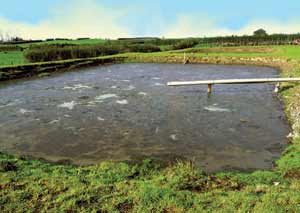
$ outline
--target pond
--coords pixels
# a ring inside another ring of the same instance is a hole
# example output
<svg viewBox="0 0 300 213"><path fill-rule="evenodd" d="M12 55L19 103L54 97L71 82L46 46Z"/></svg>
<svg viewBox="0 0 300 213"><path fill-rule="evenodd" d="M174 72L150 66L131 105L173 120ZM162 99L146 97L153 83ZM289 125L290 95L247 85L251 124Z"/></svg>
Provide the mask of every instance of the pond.
<svg viewBox="0 0 300 213"><path fill-rule="evenodd" d="M146 158L151 158L164 164L168 164L180 160L190 160L207 171L271 169L275 158L279 157L286 144L286 136L290 130L285 118L281 104L273 92L274 84L215 85L211 97L206 94L207 86L177 87L167 87L166 82L173 81L242 78L255 78L278 77L278 71L273 68L246 66L196 65L161 64L117 64L76 70L66 73L58 73L48 77L12 81L0 84L0 150L15 154L27 155L52 161L68 160L75 164L84 165L110 160L117 161L138 162Z"/></svg>

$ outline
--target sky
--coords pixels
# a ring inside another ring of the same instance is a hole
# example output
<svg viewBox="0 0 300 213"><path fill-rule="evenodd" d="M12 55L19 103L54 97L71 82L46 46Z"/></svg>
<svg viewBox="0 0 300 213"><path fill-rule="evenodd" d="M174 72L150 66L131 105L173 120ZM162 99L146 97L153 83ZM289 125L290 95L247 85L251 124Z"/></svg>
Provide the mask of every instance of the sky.
<svg viewBox="0 0 300 213"><path fill-rule="evenodd" d="M69 38L87 37L96 38L111 38L145 36L168 37L168 38L191 37L213 36L226 35L251 35L256 29L263 28L269 33L300 33L300 0L294 0L184 0L25 0L1 0L0 9L0 33L3 35L19 36L26 39Z"/></svg>

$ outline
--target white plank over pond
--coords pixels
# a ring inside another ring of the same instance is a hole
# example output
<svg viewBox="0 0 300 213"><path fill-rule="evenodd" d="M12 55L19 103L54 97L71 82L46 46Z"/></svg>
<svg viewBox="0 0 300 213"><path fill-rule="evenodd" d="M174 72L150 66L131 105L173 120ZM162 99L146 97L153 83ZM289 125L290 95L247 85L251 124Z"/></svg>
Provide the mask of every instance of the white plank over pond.
<svg viewBox="0 0 300 213"><path fill-rule="evenodd" d="M170 86L185 86L204 85L208 85L208 93L211 93L212 89L212 85L217 84L248 84L267 83L272 83L291 82L300 82L300 78L262 78L258 79L232 79L214 80L210 80L190 81L186 81L172 82L168 82L167 85Z"/></svg>

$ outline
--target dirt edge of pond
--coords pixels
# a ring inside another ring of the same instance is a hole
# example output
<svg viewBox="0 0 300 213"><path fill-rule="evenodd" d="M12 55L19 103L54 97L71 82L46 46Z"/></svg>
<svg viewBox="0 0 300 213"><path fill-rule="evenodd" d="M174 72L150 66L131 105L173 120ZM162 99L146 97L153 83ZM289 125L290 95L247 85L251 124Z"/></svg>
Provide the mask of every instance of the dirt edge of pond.
<svg viewBox="0 0 300 213"><path fill-rule="evenodd" d="M97 58L81 59L61 61L41 63L22 65L17 66L5 67L0 68L0 81L4 81L23 78L29 77L36 76L42 77L47 76L54 72L58 72L69 71L78 68L93 66L104 65L109 64L122 63L125 58L123 57L99 57Z"/></svg>

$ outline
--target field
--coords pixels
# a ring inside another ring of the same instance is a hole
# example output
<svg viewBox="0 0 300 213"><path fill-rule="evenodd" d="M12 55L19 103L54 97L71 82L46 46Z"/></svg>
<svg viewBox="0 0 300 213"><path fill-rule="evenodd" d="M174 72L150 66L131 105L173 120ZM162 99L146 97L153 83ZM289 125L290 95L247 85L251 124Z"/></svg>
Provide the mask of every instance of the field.
<svg viewBox="0 0 300 213"><path fill-rule="evenodd" d="M22 157L12 156L2 153L0 155L0 209L4 212L21 212L25 209L29 211L76 212L202 212L300 212L300 140L296 136L291 144L276 163L276 167L270 171L258 171L251 173L235 172L226 172L207 174L200 170L195 168L192 163L181 162L167 167L161 167L150 160L145 159L141 165L131 165L124 163L116 163L108 162L93 166L83 167L64 165L57 165L37 160L33 160ZM283 76L300 77L300 46L286 46L248 47L249 46L224 48L217 47L213 49L196 47L183 50L153 53L129 53L121 55L129 57L165 57L182 56L185 51L188 57L215 57L226 58L230 57L265 58L276 58L287 59L285 64L281 67ZM280 95L283 99L286 112L295 132L299 132L298 128L300 103L300 84L283 84ZM14 51L7 54L0 53L0 65L5 66L28 63L24 58L23 53Z"/></svg>
<svg viewBox="0 0 300 213"><path fill-rule="evenodd" d="M34 43L20 44L20 46L25 47L27 47L31 45L49 44L79 44L77 45L84 44L100 44L105 42L105 40L103 39L83 39L81 40L59 40L47 41Z"/></svg>
<svg viewBox="0 0 300 213"><path fill-rule="evenodd" d="M219 48L221 47L208 48L198 47L181 50L169 51L163 51L171 49L169 45L160 46L163 52L156 53L152 53L152 55L157 56L179 55L180 57L184 52L188 56L195 56L199 57L208 56L233 57L271 57L293 59L299 59L300 55L300 47L298 46L287 45L283 46L271 46L263 47L265 46L251 47L247 46L241 47L231 47ZM0 51L0 67L4 67L14 65L19 65L30 64L30 62L26 59L24 55L25 51ZM81 41L61 41L45 42L48 44L54 43L57 44L73 43L80 44L92 44L94 41L97 45L103 43L103 40L83 40ZM27 43L24 47L28 46Z"/></svg>
<svg viewBox="0 0 300 213"><path fill-rule="evenodd" d="M0 53L0 67L7 66L16 65L25 64L26 62L26 60L23 54L23 52L19 51L11 51L3 52L5 51L1 52Z"/></svg>

